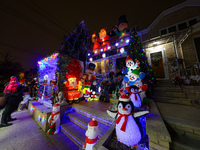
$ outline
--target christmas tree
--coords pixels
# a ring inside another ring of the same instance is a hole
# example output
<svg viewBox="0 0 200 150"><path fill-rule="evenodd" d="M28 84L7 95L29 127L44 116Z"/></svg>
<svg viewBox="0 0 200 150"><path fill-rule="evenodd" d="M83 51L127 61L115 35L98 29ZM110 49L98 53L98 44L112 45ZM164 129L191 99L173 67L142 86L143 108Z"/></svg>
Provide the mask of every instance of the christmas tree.
<svg viewBox="0 0 200 150"><path fill-rule="evenodd" d="M59 60L58 62L59 78L59 87L61 91L63 86L62 86L66 79L66 74L70 73L69 72L69 66L67 66L71 63L73 63L72 61L73 59L68 58L71 57L81 61L85 62L87 57L88 49L91 49L91 38L88 30L86 26L85 25L84 21L81 21L76 27L74 31L67 36L63 43L61 49L57 52L59 52L59 57L58 55Z"/></svg>
<svg viewBox="0 0 200 150"><path fill-rule="evenodd" d="M143 83L148 84L148 86L152 85L155 81L154 73L151 66L148 63L147 58L144 51L143 50L142 45L137 32L136 28L132 28L134 29L131 29L130 36L131 34L131 39L130 43L127 53L128 57L129 56L136 62L138 59L140 63L139 70L140 72L144 72L146 75L144 79L143 78Z"/></svg>
<svg viewBox="0 0 200 150"><path fill-rule="evenodd" d="M86 60L86 56L89 48L90 50L91 48L91 38L88 29L85 25L84 21L81 21L76 27L74 31L68 35L64 41L60 50L59 49L59 53L66 55L67 55L74 58L79 60L84 61Z"/></svg>

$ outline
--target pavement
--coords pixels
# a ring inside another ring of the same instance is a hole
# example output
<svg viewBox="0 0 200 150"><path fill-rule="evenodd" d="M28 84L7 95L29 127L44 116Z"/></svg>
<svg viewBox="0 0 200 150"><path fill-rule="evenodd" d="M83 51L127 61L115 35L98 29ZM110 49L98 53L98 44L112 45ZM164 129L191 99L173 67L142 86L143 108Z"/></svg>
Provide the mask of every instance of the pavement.
<svg viewBox="0 0 200 150"><path fill-rule="evenodd" d="M17 120L10 122L14 124L12 126L0 128L0 150L78 150L79 148L66 136L61 132L55 135L49 135L43 131L41 127L37 124L37 122L30 117L27 110L23 110L25 111L17 111L12 114L12 118L17 118ZM190 107L182 105L172 105L164 103L157 103L158 107L160 110L161 115L166 116L172 116L178 119L178 118L182 120L188 120L187 123L191 122L198 126L200 125L200 118L199 120L200 109ZM96 110L103 111L109 109L110 105L109 103L102 103L100 107L99 103L98 105L92 103L98 103L96 102L85 102L83 101L79 104L74 104L75 106L79 105L79 107L82 105L92 108L94 105Z"/></svg>
<svg viewBox="0 0 200 150"><path fill-rule="evenodd" d="M24 111L16 112L15 111L12 115L13 118L17 118L17 120L10 122L14 124L12 126L0 128L0 150L79 150L79 148L65 135L61 132L55 135L49 135L43 131L41 127L30 117L27 110Z"/></svg>

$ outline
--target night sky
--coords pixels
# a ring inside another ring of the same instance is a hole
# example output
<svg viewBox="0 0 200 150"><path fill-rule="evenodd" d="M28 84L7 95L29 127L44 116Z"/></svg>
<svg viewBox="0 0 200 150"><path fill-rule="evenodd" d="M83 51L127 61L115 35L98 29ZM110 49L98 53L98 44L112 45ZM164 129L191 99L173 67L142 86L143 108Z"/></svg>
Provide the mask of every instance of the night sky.
<svg viewBox="0 0 200 150"><path fill-rule="evenodd" d="M186 0L142 0L138 1L132 0L126 0L122 1L116 0L103 0L99 1L83 0L0 0L0 27L1 31L0 36L0 59L5 56L6 51L10 53L10 59L21 63L25 71L37 66L37 62L42 58L50 55L61 47L61 43L64 41L64 37L74 30L77 24L84 20L87 27L92 35L95 31L98 33L100 29L106 27L109 32L115 24L117 26L119 16L126 15L128 22L129 28L133 27L137 25L139 31L148 27L159 15L163 11Z"/></svg>

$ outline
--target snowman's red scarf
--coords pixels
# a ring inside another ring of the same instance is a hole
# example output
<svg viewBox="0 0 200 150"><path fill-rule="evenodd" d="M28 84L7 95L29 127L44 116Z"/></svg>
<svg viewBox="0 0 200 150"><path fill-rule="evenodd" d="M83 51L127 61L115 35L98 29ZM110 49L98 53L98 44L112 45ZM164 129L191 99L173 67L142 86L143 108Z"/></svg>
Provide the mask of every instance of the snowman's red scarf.
<svg viewBox="0 0 200 150"><path fill-rule="evenodd" d="M51 115L52 120L53 119L55 115L59 114L61 112L59 111L55 113L52 112ZM51 119L50 122L52 122Z"/></svg>
<svg viewBox="0 0 200 150"><path fill-rule="evenodd" d="M133 112L129 114L122 114L118 112L119 116L120 115L116 120L117 125L120 121L122 117L125 117L125 119L121 127L121 130L125 132L127 120L129 118L127 117L131 115L135 112Z"/></svg>
<svg viewBox="0 0 200 150"><path fill-rule="evenodd" d="M94 139L89 139L86 135L85 143L84 144L84 148L86 148L86 144L88 143L89 144L93 144L97 142L98 138L98 136Z"/></svg>

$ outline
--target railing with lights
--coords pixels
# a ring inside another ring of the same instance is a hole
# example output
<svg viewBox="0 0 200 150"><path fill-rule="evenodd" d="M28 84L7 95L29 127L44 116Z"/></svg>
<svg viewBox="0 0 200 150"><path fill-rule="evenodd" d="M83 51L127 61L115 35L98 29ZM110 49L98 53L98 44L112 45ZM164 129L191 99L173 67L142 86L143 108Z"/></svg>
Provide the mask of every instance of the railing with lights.
<svg viewBox="0 0 200 150"><path fill-rule="evenodd" d="M104 58L114 55L121 54L123 54L129 46L130 42L132 42L130 36L126 36L122 38L113 42L109 45L104 45L97 49L94 49L93 52L89 52L88 55L88 61L93 61Z"/></svg>

